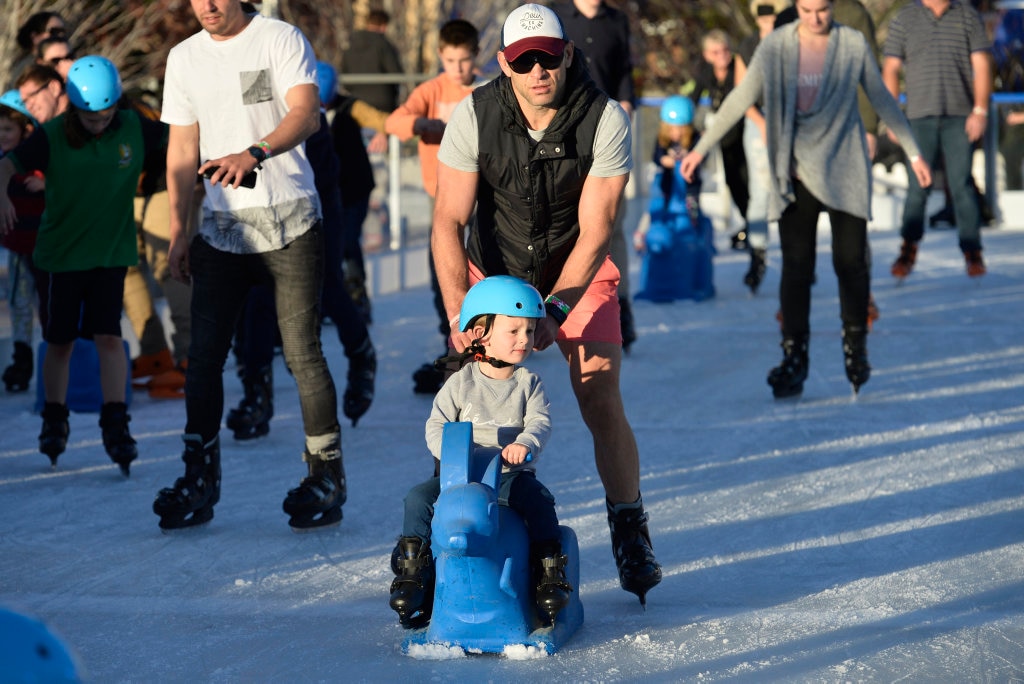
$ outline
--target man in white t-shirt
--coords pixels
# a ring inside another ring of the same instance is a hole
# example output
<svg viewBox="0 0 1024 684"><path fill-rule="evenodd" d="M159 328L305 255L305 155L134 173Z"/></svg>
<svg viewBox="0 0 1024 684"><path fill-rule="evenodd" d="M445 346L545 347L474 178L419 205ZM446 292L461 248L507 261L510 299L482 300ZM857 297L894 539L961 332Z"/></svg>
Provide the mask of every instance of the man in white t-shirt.
<svg viewBox="0 0 1024 684"><path fill-rule="evenodd" d="M556 343L569 364L572 383L582 416L592 432L597 469L605 489L612 542L622 587L644 599L647 592L661 580L661 570L654 556L639 488L639 455L633 432L626 418L619 385L622 346L617 289L620 274L608 255L614 220L631 167L629 119L619 104L597 89L566 36L556 15L546 7L528 3L511 12L504 24L498 62L504 74L463 100L450 117L439 151L438 180L431 247L456 350L461 351L472 343L469 333L459 332L458 315L469 286L487 276L507 274L526 280L546 296L547 318L537 322L534 347L539 350ZM475 205L477 222L463 238Z"/></svg>
<svg viewBox="0 0 1024 684"><path fill-rule="evenodd" d="M169 264L173 278L192 282L192 338L186 378L185 476L159 493L153 507L164 530L201 524L211 520L220 489L219 431L224 401L222 375L239 312L251 287L262 284L273 287L285 360L298 385L305 435L304 459L308 464L308 476L286 496L284 508L294 529L338 524L346 496L335 387L319 344L320 300L324 254L319 201L303 142L319 128L319 100L315 60L311 46L299 30L283 22L245 13L239 0L191 0L192 8L203 29L173 48L168 57L161 119L170 125L166 179L171 206ZM200 225L197 236L185 233L198 171L207 178ZM256 172L254 187L247 177Z"/></svg>

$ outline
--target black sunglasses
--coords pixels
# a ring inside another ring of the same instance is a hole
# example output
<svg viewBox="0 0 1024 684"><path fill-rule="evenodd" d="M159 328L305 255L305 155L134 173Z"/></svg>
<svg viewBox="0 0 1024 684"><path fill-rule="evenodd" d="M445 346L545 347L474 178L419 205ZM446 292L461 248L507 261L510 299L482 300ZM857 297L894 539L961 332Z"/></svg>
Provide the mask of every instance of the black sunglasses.
<svg viewBox="0 0 1024 684"><path fill-rule="evenodd" d="M64 56L56 57L52 58L48 61L51 66L56 67L60 65L64 61L69 60L73 61L75 58L73 53Z"/></svg>
<svg viewBox="0 0 1024 684"><path fill-rule="evenodd" d="M564 60L564 52L558 55L553 55L540 51L530 51L523 54L514 60L508 62L509 67L517 74L525 74L530 73L533 69L535 64L539 64L541 68L550 71L558 69L562 64Z"/></svg>

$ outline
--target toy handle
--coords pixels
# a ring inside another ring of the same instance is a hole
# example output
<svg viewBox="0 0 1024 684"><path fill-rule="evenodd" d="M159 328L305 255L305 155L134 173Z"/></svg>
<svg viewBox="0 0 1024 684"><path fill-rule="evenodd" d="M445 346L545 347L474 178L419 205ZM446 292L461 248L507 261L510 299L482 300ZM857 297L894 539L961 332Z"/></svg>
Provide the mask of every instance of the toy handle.
<svg viewBox="0 0 1024 684"><path fill-rule="evenodd" d="M532 451L528 451L524 460L524 463L529 463L533 461L533 456ZM504 464L509 465L514 465L509 463L503 459L501 459Z"/></svg>

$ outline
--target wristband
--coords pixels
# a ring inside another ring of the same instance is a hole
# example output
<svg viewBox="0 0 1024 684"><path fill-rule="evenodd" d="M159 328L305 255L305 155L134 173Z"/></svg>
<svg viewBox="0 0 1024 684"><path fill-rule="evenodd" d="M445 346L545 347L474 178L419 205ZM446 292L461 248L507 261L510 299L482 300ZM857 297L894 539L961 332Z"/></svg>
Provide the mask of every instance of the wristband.
<svg viewBox="0 0 1024 684"><path fill-rule="evenodd" d="M987 116L988 110L978 106L974 106L972 110L972 114L980 115L983 116Z"/></svg>
<svg viewBox="0 0 1024 684"><path fill-rule="evenodd" d="M565 322L569 314L571 307L565 302L559 298L553 295L549 295L545 300L545 309L547 313L553 317L560 326Z"/></svg>
<svg viewBox="0 0 1024 684"><path fill-rule="evenodd" d="M457 327L456 327L460 320L460 314L456 314L455 316L450 319L448 323L451 330L457 330Z"/></svg>
<svg viewBox="0 0 1024 684"><path fill-rule="evenodd" d="M915 163L920 159L920 155L915 154L909 157L908 160L910 164L914 164Z"/></svg>
<svg viewBox="0 0 1024 684"><path fill-rule="evenodd" d="M272 150L269 144L264 140L262 140L254 145L264 151L265 159L272 157Z"/></svg>
<svg viewBox="0 0 1024 684"><path fill-rule="evenodd" d="M263 149L255 145L254 145L247 149L248 153L256 160L257 164L257 168L262 168L261 163L267 159L267 155Z"/></svg>

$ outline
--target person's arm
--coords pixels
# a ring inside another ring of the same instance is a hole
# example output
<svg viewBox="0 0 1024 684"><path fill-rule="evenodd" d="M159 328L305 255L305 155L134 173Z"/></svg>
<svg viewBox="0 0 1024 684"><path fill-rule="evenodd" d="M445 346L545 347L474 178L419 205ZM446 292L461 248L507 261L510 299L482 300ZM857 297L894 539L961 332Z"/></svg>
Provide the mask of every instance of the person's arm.
<svg viewBox="0 0 1024 684"><path fill-rule="evenodd" d="M166 178L170 211L169 225L170 237L168 252L168 264L171 276L176 280L187 283L191 279L188 256L189 237L188 232L189 214L193 209L193 199L199 163L199 127L196 123L188 126L169 125L166 167Z"/></svg>
<svg viewBox="0 0 1024 684"><path fill-rule="evenodd" d="M900 144L906 154L911 167L921 187L931 186L931 171L927 163L922 158L909 124L895 97L891 93L888 83L879 74L871 54L867 52L860 85L869 101L887 128L890 136Z"/></svg>
<svg viewBox="0 0 1024 684"><path fill-rule="evenodd" d="M570 311L580 301L609 252L615 218L628 180L628 173L619 176L601 177L590 175L585 179L579 202L578 217L580 229L579 236L565 263L557 280L548 294L556 297L569 305ZM549 316L539 321L535 335L535 348L542 351L556 340L559 326L553 317Z"/></svg>
<svg viewBox="0 0 1024 684"><path fill-rule="evenodd" d="M361 100L355 99L352 103L349 114L353 120L363 128L369 128L375 130L379 133L386 133L385 124L388 117L388 113L378 109L367 103Z"/></svg>
<svg viewBox="0 0 1024 684"><path fill-rule="evenodd" d="M389 115L384 125L385 131L392 135L397 135L400 140L405 141L419 135L426 142L437 144L444 133L444 122L430 117L431 107L431 99L440 95L440 90L436 87L436 83L428 81L414 90L407 100L398 105L397 109Z"/></svg>
<svg viewBox="0 0 1024 684"><path fill-rule="evenodd" d="M270 148L272 156L290 150L303 142L319 129L320 121L319 91L315 84L301 84L292 87L286 92L285 101L288 111L274 130L252 143L265 142ZM200 174L215 166L221 167L210 177L210 184L220 183L224 186L239 187L244 176L257 167L258 161L247 149L216 159L206 161L199 169Z"/></svg>
<svg viewBox="0 0 1024 684"><path fill-rule="evenodd" d="M449 321L456 321L452 326L451 338L456 350L461 352L472 342L471 335L460 332L457 319L463 300L469 288L468 258L465 246L465 228L471 217L475 204L479 178L477 173L456 170L439 161L437 171L437 186L435 206L431 231L431 249L439 285Z"/></svg>
<svg viewBox="0 0 1024 684"><path fill-rule="evenodd" d="M684 157L680 165L680 173L689 182L693 181L694 175L707 153L747 112L757 101L763 85L762 57L756 52L755 56L742 79L726 97L716 114L714 122L710 129L706 130L693 150Z"/></svg>
<svg viewBox="0 0 1024 684"><path fill-rule="evenodd" d="M3 157L0 161L0 236L4 236L13 229L17 219L16 213L8 195L8 188L11 180L16 172L14 164L9 158Z"/></svg>
<svg viewBox="0 0 1024 684"><path fill-rule="evenodd" d="M761 111L755 104L749 107L745 113L746 118L756 125L761 133L762 139L766 138L766 126L764 117ZM738 86L743 80L747 72L747 66L743 58L738 53L735 57L734 84L734 88Z"/></svg>
<svg viewBox="0 0 1024 684"><path fill-rule="evenodd" d="M973 88L974 104L971 115L969 115L965 124L965 131L969 139L974 142L980 139L984 133L987 126L988 110L993 88L992 72L993 68L993 61L989 50L976 50L971 53L971 61L973 73Z"/></svg>

